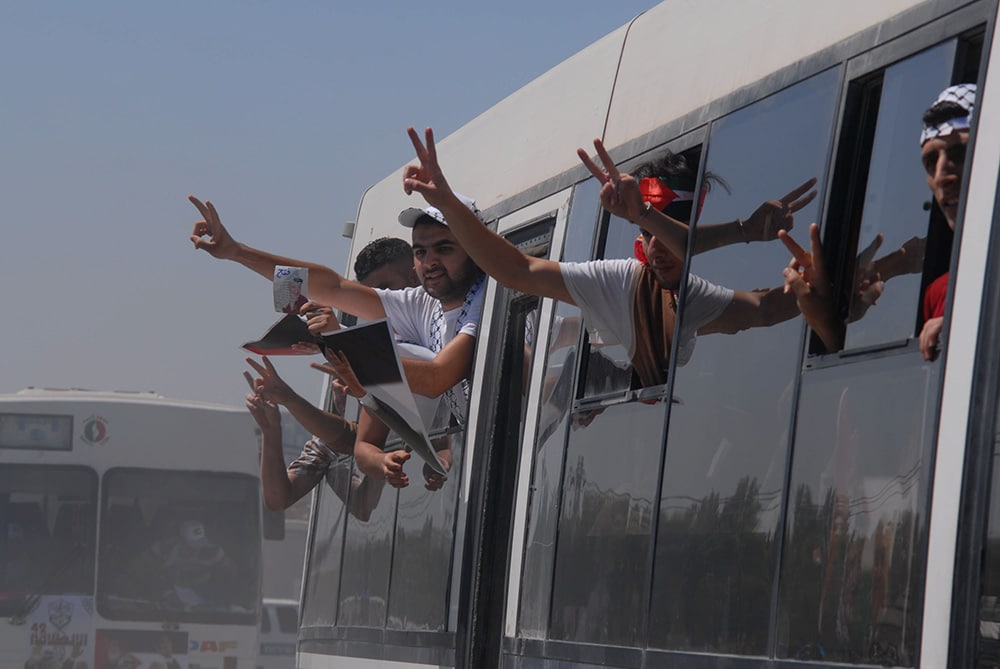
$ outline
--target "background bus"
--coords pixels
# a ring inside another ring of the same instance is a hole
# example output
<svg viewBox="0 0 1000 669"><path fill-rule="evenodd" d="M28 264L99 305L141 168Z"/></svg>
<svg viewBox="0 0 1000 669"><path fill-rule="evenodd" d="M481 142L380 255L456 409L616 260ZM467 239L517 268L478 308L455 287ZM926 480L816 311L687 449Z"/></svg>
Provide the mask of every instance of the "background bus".
<svg viewBox="0 0 1000 669"><path fill-rule="evenodd" d="M531 252L566 261L631 257L637 229L601 210L597 185L573 152L599 136L624 171L668 148L729 184L707 192L698 222L738 224L759 206L815 176L820 197L796 215L796 236L805 241L808 222L820 221L841 313L851 316L844 350L825 354L800 318L733 334L698 337L697 352L681 367L673 355L667 385L631 389L625 351L590 349L577 308L513 293L490 281L480 330L468 427L453 438L455 466L445 489L431 494L414 486L383 497L368 519L353 518L327 489L317 491L303 592L299 652L302 667L654 667L919 666L931 669L998 666L1000 505L992 489L1000 365L1000 246L996 199L1000 150L994 0L704 2L663 2L532 82L437 144L441 164L454 189L476 198L494 228ZM954 238L930 197L920 156L921 115L946 85L970 82L980 84ZM780 286L789 252L773 242L744 244L685 258L686 271L744 291ZM399 210L423 203L403 195L396 170L366 191L360 205L351 255L375 237L406 235L395 222ZM887 283L881 299L858 319L850 310L858 255L881 244L879 255L906 248L913 265ZM924 285L950 268L944 350L936 362L924 361L918 346ZM681 289L678 317L683 325L687 297Z"/></svg>
<svg viewBox="0 0 1000 669"><path fill-rule="evenodd" d="M261 510L254 425L245 409L172 400L151 393L27 390L0 397L0 519L0 666L32 669L105 667L249 669L256 667L261 586Z"/></svg>

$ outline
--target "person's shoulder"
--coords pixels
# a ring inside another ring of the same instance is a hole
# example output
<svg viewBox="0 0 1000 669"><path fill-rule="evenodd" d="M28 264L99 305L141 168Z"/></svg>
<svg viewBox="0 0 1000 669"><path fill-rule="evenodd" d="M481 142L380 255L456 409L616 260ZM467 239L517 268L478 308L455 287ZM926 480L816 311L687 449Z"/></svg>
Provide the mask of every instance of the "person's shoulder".
<svg viewBox="0 0 1000 669"><path fill-rule="evenodd" d="M734 290L711 282L693 273L689 273L687 279L687 290L688 300L711 297L715 297L723 302L727 302L733 298Z"/></svg>
<svg viewBox="0 0 1000 669"><path fill-rule="evenodd" d="M412 306L417 305L422 305L434 300L426 291L422 286L417 286L398 289L376 289L376 292L384 304L389 303Z"/></svg>
<svg viewBox="0 0 1000 669"><path fill-rule="evenodd" d="M638 270L642 266L640 262L633 258L622 258L618 259L600 259L578 262L563 262L559 264L562 271L577 274L601 275L606 274L626 273Z"/></svg>

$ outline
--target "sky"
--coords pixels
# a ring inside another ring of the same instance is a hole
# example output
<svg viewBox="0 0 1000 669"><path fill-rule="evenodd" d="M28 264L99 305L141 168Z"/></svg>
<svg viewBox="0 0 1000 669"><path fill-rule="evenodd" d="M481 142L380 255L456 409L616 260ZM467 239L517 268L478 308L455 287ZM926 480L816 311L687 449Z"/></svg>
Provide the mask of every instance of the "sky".
<svg viewBox="0 0 1000 669"><path fill-rule="evenodd" d="M0 31L0 208L0 310L0 394L31 387L151 391L170 397L241 406L245 392L243 343L257 338L276 320L269 283L240 266L195 251L188 238L199 215L186 199L190 193L213 201L232 236L255 247L345 270L349 241L340 235L345 221L354 220L363 190L413 159L405 128L431 125L440 139L535 78L657 3L653 0L578 1L551 0L385 2L220 0L149 3L115 0L5 3ZM323 378L300 357L275 360L280 373L300 394L318 399Z"/></svg>

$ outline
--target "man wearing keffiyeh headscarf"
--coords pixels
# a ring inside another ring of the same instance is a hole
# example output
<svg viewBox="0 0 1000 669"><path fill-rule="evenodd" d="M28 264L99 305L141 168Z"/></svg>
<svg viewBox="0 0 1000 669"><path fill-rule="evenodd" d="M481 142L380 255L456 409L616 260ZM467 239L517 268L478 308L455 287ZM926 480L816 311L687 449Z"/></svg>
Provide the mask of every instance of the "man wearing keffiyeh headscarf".
<svg viewBox="0 0 1000 669"><path fill-rule="evenodd" d="M959 84L945 89L923 116L924 127L921 133L921 159L925 169L928 185L950 228L954 231L964 172L965 160L970 124L975 106L976 88L975 84ZM937 358L949 276L947 272L932 282L924 293L923 306L924 325L919 337L921 351L926 361Z"/></svg>
<svg viewBox="0 0 1000 669"><path fill-rule="evenodd" d="M960 84L947 87L923 115L923 126L920 137L921 159L925 169L927 182L936 203L950 228L955 228L965 166L966 149L977 93L976 84ZM805 276L801 268L810 266L813 260L824 255L817 228L811 231L812 254L807 253L783 231L780 236L794 256L790 264L785 270L786 285L797 295L800 307L808 323L815 329L820 322L827 322L836 317L836 305L828 289L818 290L828 279L815 283ZM923 295L923 324L919 337L919 346L925 360L932 361L938 356L949 273L945 272L928 286ZM833 347L827 346L829 352L842 348L842 344Z"/></svg>

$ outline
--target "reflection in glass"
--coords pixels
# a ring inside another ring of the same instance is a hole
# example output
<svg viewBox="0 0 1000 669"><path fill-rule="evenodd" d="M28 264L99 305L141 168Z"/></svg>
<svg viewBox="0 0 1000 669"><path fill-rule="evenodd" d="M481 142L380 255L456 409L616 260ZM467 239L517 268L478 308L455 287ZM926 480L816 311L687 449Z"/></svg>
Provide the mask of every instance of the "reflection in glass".
<svg viewBox="0 0 1000 669"><path fill-rule="evenodd" d="M340 586L340 604L337 624L344 626L381 627L385 624L389 584L389 573L392 554L392 535L398 495L394 489L385 486L376 501L376 505L365 518L360 519L353 514L347 514ZM324 495L329 496L329 490L324 490ZM316 536L314 543L320 539Z"/></svg>
<svg viewBox="0 0 1000 669"><path fill-rule="evenodd" d="M981 583L981 594L979 604L979 627L978 642L980 658L1000 658L1000 434L995 429L991 482Z"/></svg>
<svg viewBox="0 0 1000 669"><path fill-rule="evenodd" d="M581 328L580 309L563 303L557 303L547 353L531 478L523 567L519 619L520 635L542 639L547 631L561 488L563 460L571 406L576 394L574 382ZM563 261L589 261L599 203L599 183L590 179L575 186Z"/></svg>
<svg viewBox="0 0 1000 669"><path fill-rule="evenodd" d="M886 287L875 305L875 293L852 290L851 320L846 333L846 348L858 348L905 340L914 335L921 297L920 290L929 216L923 204L931 198L920 157L919 134L922 114L950 82L956 43L952 40L885 69L858 243L858 261L849 281L856 287L865 279L874 280L876 271Z"/></svg>
<svg viewBox="0 0 1000 669"><path fill-rule="evenodd" d="M738 290L733 303L721 316L729 319L724 327L712 322L700 330L693 356L685 366L677 367L663 475L650 626L650 645L663 648L747 654L766 654L772 585L776 566L775 536L780 514L794 383L800 364L799 345L802 327L792 295L783 295L781 270L788 263L788 252L778 240L735 244L692 257L691 272L712 283ZM838 72L832 69L713 123L705 168L725 180L731 191L714 187L707 195L697 225L747 219L765 200L781 197L816 175L822 179L837 102ZM817 216L819 197L795 215L795 229L805 229ZM681 324L695 304L686 296L680 312ZM733 332L739 333L706 335L712 331ZM770 292L749 292L771 286Z"/></svg>
<svg viewBox="0 0 1000 669"><path fill-rule="evenodd" d="M313 524L313 532L302 598L302 623L304 627L317 626L332 626L336 621L341 559L343 545L345 506L341 498L323 484L315 488L315 512Z"/></svg>
<svg viewBox="0 0 1000 669"><path fill-rule="evenodd" d="M97 477L93 470L83 467L41 467L5 465L0 471L0 599L0 614L16 617L25 613L30 596L45 594L92 594L93 583L96 518Z"/></svg>
<svg viewBox="0 0 1000 669"><path fill-rule="evenodd" d="M425 488L419 462L414 458L408 464L410 484L399 491L394 544L391 552L392 562L391 587L386 626L391 629L442 631L446 628L455 518L462 467L462 450L464 431L434 439L435 449L451 448L453 460L448 479L439 490L430 491Z"/></svg>
<svg viewBox="0 0 1000 669"><path fill-rule="evenodd" d="M593 333L590 333L585 371L584 397L595 397L627 391L631 387L633 374L627 348L621 344L607 345L592 338ZM602 258L607 259L632 258L635 238L638 229L630 223L612 216L606 226Z"/></svg>
<svg viewBox="0 0 1000 669"><path fill-rule="evenodd" d="M259 507L246 504L259 498L257 478L244 475L183 471L162 471L123 468L110 470L104 478L98 588L98 606L103 615L112 618L214 622L255 622L259 603Z"/></svg>
<svg viewBox="0 0 1000 669"><path fill-rule="evenodd" d="M566 460L560 516L551 612L550 639L619 645L634 645L641 642L645 617L652 519L665 409L665 404L630 403L575 413ZM621 450L623 444L630 445L627 453Z"/></svg>
<svg viewBox="0 0 1000 669"><path fill-rule="evenodd" d="M528 533L524 559L520 620L521 635L538 638L544 637L548 616L548 605L551 586L560 485L566 429L573 400L573 384L581 326L580 309L560 302L556 308L545 368L537 435L534 442L536 446L527 524Z"/></svg>
<svg viewBox="0 0 1000 669"><path fill-rule="evenodd" d="M926 521L922 516L928 489L927 470L932 439L934 367L913 353L809 372L804 377L797 426L780 588L779 656L794 658L822 646L826 660L909 666L913 660L919 624L925 552Z"/></svg>
<svg viewBox="0 0 1000 669"><path fill-rule="evenodd" d="M979 624L977 646L978 657L982 667L995 666L1000 660L1000 423L994 426L989 499L989 505L986 516L986 527L982 560L979 607Z"/></svg>

